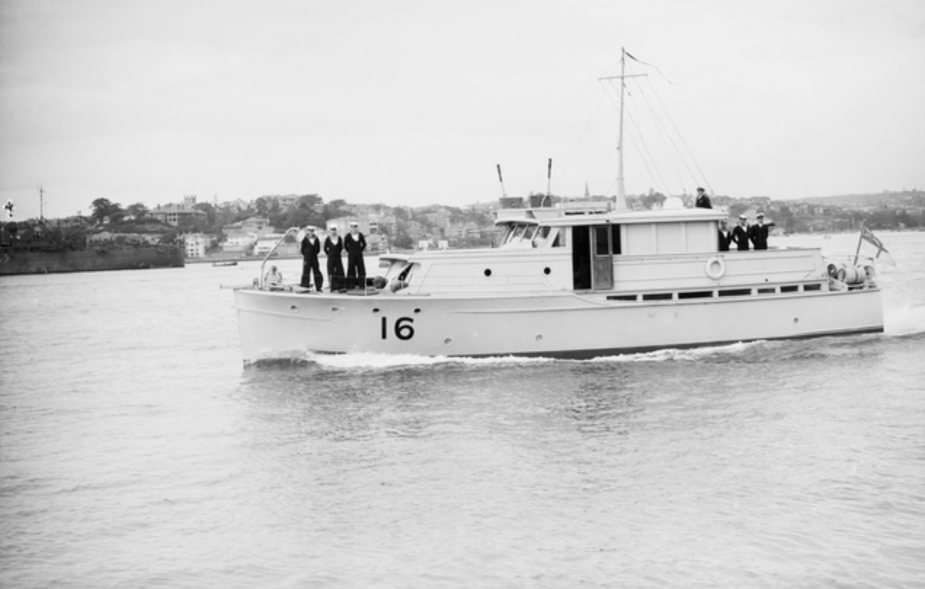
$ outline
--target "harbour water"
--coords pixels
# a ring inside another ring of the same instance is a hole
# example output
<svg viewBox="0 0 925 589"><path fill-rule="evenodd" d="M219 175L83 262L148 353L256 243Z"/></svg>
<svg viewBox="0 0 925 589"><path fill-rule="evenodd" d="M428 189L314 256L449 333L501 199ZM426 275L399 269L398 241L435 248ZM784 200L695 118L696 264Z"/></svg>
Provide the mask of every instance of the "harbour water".
<svg viewBox="0 0 925 589"><path fill-rule="evenodd" d="M925 587L925 233L886 233L879 235L900 266L881 268L887 333L880 335L753 343L578 361L509 358L454 360L413 357L338 356L242 365L230 285L249 284L258 264L0 278L0 586L9 588L166 587L215 588L670 587ZM853 254L858 234L772 238L772 245L813 245ZM298 274L298 260L278 264L288 280Z"/></svg>

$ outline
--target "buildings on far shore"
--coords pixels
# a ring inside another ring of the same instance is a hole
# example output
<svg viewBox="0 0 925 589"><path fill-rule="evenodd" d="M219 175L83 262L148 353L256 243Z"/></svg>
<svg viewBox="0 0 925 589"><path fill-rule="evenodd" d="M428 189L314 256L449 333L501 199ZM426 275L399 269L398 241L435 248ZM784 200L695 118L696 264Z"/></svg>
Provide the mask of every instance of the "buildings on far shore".
<svg viewBox="0 0 925 589"><path fill-rule="evenodd" d="M222 244L223 252L232 254L246 255L254 251L255 246L259 240L273 233L273 228L266 217L251 217L245 220L221 227L226 239Z"/></svg>
<svg viewBox="0 0 925 589"><path fill-rule="evenodd" d="M206 256L206 251L210 245L211 239L207 236L201 233L191 233L183 236L186 256L188 258L201 258Z"/></svg>
<svg viewBox="0 0 925 589"><path fill-rule="evenodd" d="M183 205L171 204L164 206L159 206L148 212L148 216L173 226L180 227L191 227L204 223L207 218L207 213L202 210L194 208L196 201L196 195L185 195Z"/></svg>

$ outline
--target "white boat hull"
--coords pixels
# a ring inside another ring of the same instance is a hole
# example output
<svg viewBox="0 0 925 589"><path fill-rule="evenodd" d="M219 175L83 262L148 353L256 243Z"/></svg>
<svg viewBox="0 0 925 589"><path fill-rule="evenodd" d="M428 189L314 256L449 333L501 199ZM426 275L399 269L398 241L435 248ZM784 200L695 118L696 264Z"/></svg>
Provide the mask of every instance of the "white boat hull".
<svg viewBox="0 0 925 589"><path fill-rule="evenodd" d="M370 353L439 356L535 356L584 358L657 349L714 345L751 340L782 339L883 332L883 316L879 288L838 292L825 291L677 301L622 302L607 300L606 296L567 292L535 294L467 296L358 296L338 294L297 294L245 289L234 292L244 359L248 361L291 356L303 353Z"/></svg>

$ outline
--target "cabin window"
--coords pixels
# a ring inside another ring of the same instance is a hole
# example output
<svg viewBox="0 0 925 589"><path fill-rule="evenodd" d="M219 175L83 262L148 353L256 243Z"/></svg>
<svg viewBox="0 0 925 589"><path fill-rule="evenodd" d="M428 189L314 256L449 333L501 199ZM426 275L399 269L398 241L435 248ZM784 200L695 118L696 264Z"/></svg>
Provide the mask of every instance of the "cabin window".
<svg viewBox="0 0 925 589"><path fill-rule="evenodd" d="M510 224L505 227L505 232L501 240L500 245L504 245L508 243L511 239L513 235L513 230L514 226Z"/></svg>
<svg viewBox="0 0 925 589"><path fill-rule="evenodd" d="M804 291L820 291L821 289L821 284L806 284L803 288Z"/></svg>
<svg viewBox="0 0 925 589"><path fill-rule="evenodd" d="M396 277L403 271L411 267L409 263L403 260L394 260L390 262L387 262L388 268L385 273L385 277L388 281Z"/></svg>
<svg viewBox="0 0 925 589"><path fill-rule="evenodd" d="M554 228L553 231L553 240L552 247L565 247L567 244L567 231L563 228Z"/></svg>
<svg viewBox="0 0 925 589"><path fill-rule="evenodd" d="M798 290L798 286L796 285L787 285L785 286L781 286L780 289L781 293L786 293L797 292Z"/></svg>
<svg viewBox="0 0 925 589"><path fill-rule="evenodd" d="M649 294L644 294L641 298L645 301L670 300L672 300L673 296L672 293L653 293Z"/></svg>
<svg viewBox="0 0 925 589"><path fill-rule="evenodd" d="M533 241L534 247L541 247L545 244L548 239L551 229L549 226L543 226L538 228L534 236L534 240Z"/></svg>
<svg viewBox="0 0 925 589"><path fill-rule="evenodd" d="M741 296L747 296L751 295L751 289L747 288L742 289L734 289L722 290L718 291L718 296L722 297Z"/></svg>
<svg viewBox="0 0 925 589"><path fill-rule="evenodd" d="M599 256L605 256L610 254L610 248L608 236L609 231L607 226L599 226L594 227L595 235L595 253Z"/></svg>
<svg viewBox="0 0 925 589"><path fill-rule="evenodd" d="M637 301L637 295L633 294L631 295L616 295L606 296L607 300L613 300L629 302L633 302Z"/></svg>
<svg viewBox="0 0 925 589"><path fill-rule="evenodd" d="M713 291L693 291L691 292L678 292L678 299L688 299L709 298L713 297Z"/></svg>
<svg viewBox="0 0 925 589"><path fill-rule="evenodd" d="M536 225L527 225L523 237L523 241L531 241L533 237L536 230Z"/></svg>
<svg viewBox="0 0 925 589"><path fill-rule="evenodd" d="M512 239L512 241L516 242L521 240L527 227L526 225L516 225Z"/></svg>
<svg viewBox="0 0 925 589"><path fill-rule="evenodd" d="M612 253L618 255L622 253L621 234L620 225L611 225L611 249Z"/></svg>

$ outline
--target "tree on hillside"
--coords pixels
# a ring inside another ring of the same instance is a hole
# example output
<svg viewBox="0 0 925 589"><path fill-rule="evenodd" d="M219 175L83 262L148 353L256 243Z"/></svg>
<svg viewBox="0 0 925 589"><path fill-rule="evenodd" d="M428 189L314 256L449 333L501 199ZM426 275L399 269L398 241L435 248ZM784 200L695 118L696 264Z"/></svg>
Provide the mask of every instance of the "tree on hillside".
<svg viewBox="0 0 925 589"><path fill-rule="evenodd" d="M281 226L290 227L304 227L308 225L319 227L325 227L325 220L321 214L314 210L309 208L292 208L283 215L280 223L276 227L280 228Z"/></svg>
<svg viewBox="0 0 925 589"><path fill-rule="evenodd" d="M149 211L148 207L142 203L139 202L128 206L126 209L127 213L132 216L136 219L140 219L146 216Z"/></svg>
<svg viewBox="0 0 925 589"><path fill-rule="evenodd" d="M324 205L323 218L324 221L350 215L350 211L347 207L347 203L342 199L336 199Z"/></svg>
<svg viewBox="0 0 925 589"><path fill-rule="evenodd" d="M179 233L175 228L169 231L162 234L158 242L163 245L173 245L179 241Z"/></svg>
<svg viewBox="0 0 925 589"><path fill-rule="evenodd" d="M213 227L216 223L216 213L215 209L212 204L205 202L201 203L197 203L193 205L194 209L200 210L206 213L206 223L209 227Z"/></svg>
<svg viewBox="0 0 925 589"><path fill-rule="evenodd" d="M102 223L106 217L109 217L110 222L114 222L124 216L125 212L118 203L114 203L105 198L99 198L94 200L91 204L93 211L91 217L94 221Z"/></svg>
<svg viewBox="0 0 925 589"><path fill-rule="evenodd" d="M414 243L411 237L405 234L401 234L393 240L392 243L393 246L398 249L411 249L414 247Z"/></svg>
<svg viewBox="0 0 925 589"><path fill-rule="evenodd" d="M259 216L266 217L269 212L269 199L265 197L260 197L255 200L256 211Z"/></svg>
<svg viewBox="0 0 925 589"><path fill-rule="evenodd" d="M299 196L295 204L295 208L312 208L323 205L323 199L316 194L307 194L305 195Z"/></svg>

